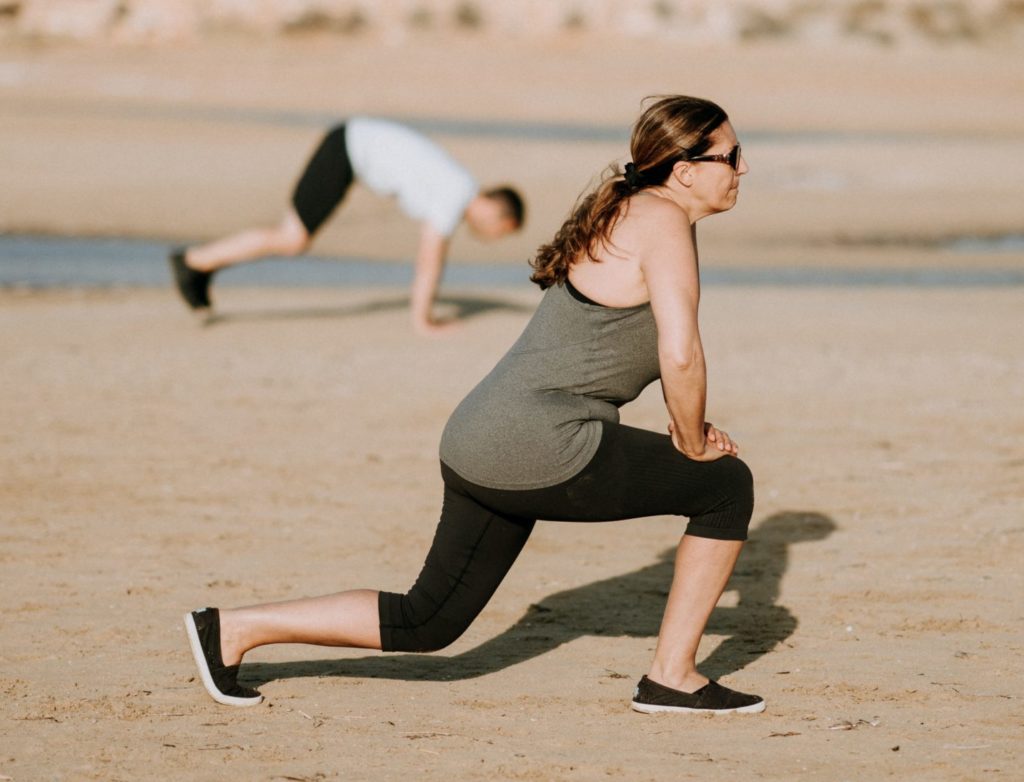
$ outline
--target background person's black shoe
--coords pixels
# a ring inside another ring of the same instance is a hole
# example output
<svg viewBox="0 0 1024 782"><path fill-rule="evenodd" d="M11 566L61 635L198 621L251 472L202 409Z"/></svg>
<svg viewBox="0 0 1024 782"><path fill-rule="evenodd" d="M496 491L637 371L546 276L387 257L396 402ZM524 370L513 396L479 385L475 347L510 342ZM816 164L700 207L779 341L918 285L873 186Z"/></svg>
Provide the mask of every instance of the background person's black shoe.
<svg viewBox="0 0 1024 782"><path fill-rule="evenodd" d="M236 682L240 665L224 666L220 649L219 611L215 608L202 608L184 615L184 621L190 645L203 685L212 698L220 704L242 707L257 705L264 699L258 691L241 686Z"/></svg>
<svg viewBox="0 0 1024 782"><path fill-rule="evenodd" d="M634 710L645 713L672 712L711 713L757 713L765 710L765 701L759 696L737 692L712 681L693 693L687 693L664 686L643 676L635 689L631 706Z"/></svg>
<svg viewBox="0 0 1024 782"><path fill-rule="evenodd" d="M211 306L209 296L209 286L212 276L212 272L204 272L193 269L186 264L184 248L176 248L169 254L169 261L176 286L183 299L193 309L205 309Z"/></svg>

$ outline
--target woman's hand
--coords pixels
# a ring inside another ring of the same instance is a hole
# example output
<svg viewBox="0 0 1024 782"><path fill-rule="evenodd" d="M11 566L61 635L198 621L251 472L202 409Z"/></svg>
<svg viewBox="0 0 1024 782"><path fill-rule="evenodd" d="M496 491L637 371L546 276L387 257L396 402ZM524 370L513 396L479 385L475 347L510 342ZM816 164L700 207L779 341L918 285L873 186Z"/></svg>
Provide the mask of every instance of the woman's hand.
<svg viewBox="0 0 1024 782"><path fill-rule="evenodd" d="M723 452L723 454L734 455L738 455L739 445L733 441L725 431L718 429L709 423L705 422L705 434L708 445L714 447Z"/></svg>
<svg viewBox="0 0 1024 782"><path fill-rule="evenodd" d="M706 446L702 454L687 453L683 448L673 423L669 421L668 430L674 446L687 457L695 461L712 461L727 455L738 456L739 446L729 436L726 432L718 429L709 423L705 422L704 426Z"/></svg>

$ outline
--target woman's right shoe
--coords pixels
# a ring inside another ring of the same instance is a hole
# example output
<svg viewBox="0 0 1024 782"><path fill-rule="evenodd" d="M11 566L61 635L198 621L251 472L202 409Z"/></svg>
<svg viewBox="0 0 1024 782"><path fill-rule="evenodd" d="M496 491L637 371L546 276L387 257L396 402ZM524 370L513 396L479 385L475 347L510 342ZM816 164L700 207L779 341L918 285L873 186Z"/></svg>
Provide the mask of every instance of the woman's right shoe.
<svg viewBox="0 0 1024 782"><path fill-rule="evenodd" d="M263 697L258 691L238 685L237 678L240 665L224 666L220 649L220 635L219 612L217 608L202 608L184 615L184 621L190 645L203 685L211 697L220 704L240 707L253 706L262 702Z"/></svg>
<svg viewBox="0 0 1024 782"><path fill-rule="evenodd" d="M766 705L764 700L759 696L737 692L712 681L703 687L692 693L685 693L650 680L647 676L643 676L635 689L631 706L636 711L646 713L671 712L696 713L756 713L764 711Z"/></svg>

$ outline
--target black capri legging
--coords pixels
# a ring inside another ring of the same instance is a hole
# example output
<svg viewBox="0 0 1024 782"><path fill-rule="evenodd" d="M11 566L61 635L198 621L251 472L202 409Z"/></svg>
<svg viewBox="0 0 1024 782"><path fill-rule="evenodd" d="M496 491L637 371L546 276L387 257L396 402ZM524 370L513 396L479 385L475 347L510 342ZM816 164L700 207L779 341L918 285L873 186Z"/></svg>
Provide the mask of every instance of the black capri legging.
<svg viewBox="0 0 1024 782"><path fill-rule="evenodd" d="M603 423L599 448L589 464L573 478L548 488L518 491L496 490L469 483L442 462L444 497L440 521L421 573L407 594L380 592L378 608L383 651L433 651L445 647L460 636L489 601L524 546L538 518L555 521L608 521L658 515L682 515L691 517L685 534L723 540L745 540L754 502L752 476L748 467L739 458L728 456L707 463L690 460L676 450L669 436L618 424Z"/></svg>

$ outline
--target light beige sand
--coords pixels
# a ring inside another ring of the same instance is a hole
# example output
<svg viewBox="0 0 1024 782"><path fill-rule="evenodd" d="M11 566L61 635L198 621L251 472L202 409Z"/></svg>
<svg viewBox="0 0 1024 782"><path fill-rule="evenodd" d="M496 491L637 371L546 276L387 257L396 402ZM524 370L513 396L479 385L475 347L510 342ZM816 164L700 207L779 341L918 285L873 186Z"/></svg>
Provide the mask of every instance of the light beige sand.
<svg viewBox="0 0 1024 782"><path fill-rule="evenodd" d="M195 329L167 292L5 294L0 312L4 610L2 772L16 779L236 778L241 779L509 779L844 778L1015 779L1021 735L1022 461L1024 361L1006 331L1024 305L1021 291L794 291L708 289L704 324L712 366L711 418L735 434L758 478L754 534L706 638L707 672L766 695L768 713L748 718L686 719L635 715L626 708L631 686L649 661L670 571L665 559L683 524L664 518L595 526L543 524L493 602L463 639L445 653L422 658L285 646L253 652L246 675L262 685L270 705L243 712L217 706L201 692L186 647L178 613L206 602L235 605L365 585L402 590L416 574L440 506L435 444L447 413L519 332L535 294L459 292L466 303L493 302L448 340L414 342L392 294L376 292L223 291L224 322ZM625 421L661 430L665 416L655 389L625 411Z"/></svg>
<svg viewBox="0 0 1024 782"><path fill-rule="evenodd" d="M193 324L168 290L0 292L0 617L0 775L14 779L518 780L1019 779L1024 639L1022 624L1024 361L1019 346L1024 290L706 289L702 323L711 367L710 418L736 436L758 480L753 535L702 647L707 673L767 697L766 714L740 718L645 717L627 710L631 688L650 660L681 520L661 518L594 526L541 524L509 579L465 637L445 653L419 657L298 647L256 650L244 670L269 700L253 710L230 710L210 702L195 679L179 615L198 604L236 605L362 586L404 590L418 570L439 510L436 442L448 413L518 335L539 295L526 289L448 291L449 306L470 313L459 331L444 340L415 340L407 331L404 292L385 290L218 290L223 320L203 329ZM114 99L89 93L103 75L185 81L194 102L224 100L244 50L176 52L30 51L16 53L41 80L3 89L0 155L9 186L0 189L4 227L201 236L267 213L314 133L228 126L105 119L51 102L71 93L88 105ZM905 157L893 152L889 167L843 162L867 184L834 200L751 183L739 210L708 223L706 263L758 262L757 245L787 225L806 231L787 239L797 261L827 264L893 262L884 250L848 255L811 245L818 220L799 220L798 207L862 230L939 231L945 224L921 205L940 204L943 185L922 156L909 198L922 213L892 214L902 190L875 188ZM412 113L629 121L638 93L693 83L685 70L637 63L635 78L606 66L608 89L567 97L601 60L576 49L526 60L527 73L561 64L569 81L515 86L506 105L473 81L433 105L412 86L398 84L393 106ZM525 179L535 206L530 242L554 225L580 183L614 149L458 141L459 154L492 174ZM973 123L922 98L903 118L910 129L989 135L977 158L1002 185L974 179L993 207L949 208L946 219L1007 228L995 194L1020 192L995 159L1021 128L1003 102ZM792 126L799 85L854 65L824 54L817 72L775 52L759 74L792 74L775 109L767 88L704 64L708 94L725 93L757 125ZM399 219L366 197L341 216L322 246L394 257L406 246ZM246 81L233 97L241 104L326 107L324 87L294 95L285 78L312 70L295 52L257 52L283 79L260 94ZM903 128L890 114L843 111L799 101L804 118L835 128ZM1010 84L994 61L950 52L968 92ZM627 423L662 430L666 419L655 387L623 412ZM851 78L859 92L894 106L912 89ZM964 259L906 252L899 261L949 266ZM906 65L910 84L936 63L923 54ZM384 59L360 73L388 82ZM381 90L358 108L387 110ZM464 242L459 257L482 258L482 249ZM782 172L785 163L765 154L761 166ZM453 45L455 62L481 52ZM54 130L53 117L65 111L70 127ZM229 181L229 165L252 179Z"/></svg>

